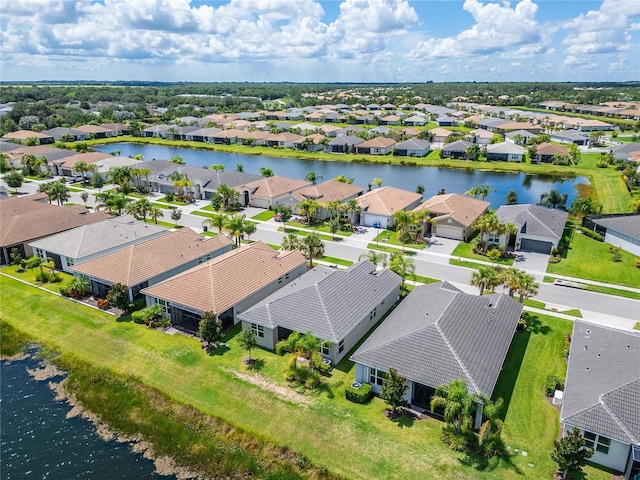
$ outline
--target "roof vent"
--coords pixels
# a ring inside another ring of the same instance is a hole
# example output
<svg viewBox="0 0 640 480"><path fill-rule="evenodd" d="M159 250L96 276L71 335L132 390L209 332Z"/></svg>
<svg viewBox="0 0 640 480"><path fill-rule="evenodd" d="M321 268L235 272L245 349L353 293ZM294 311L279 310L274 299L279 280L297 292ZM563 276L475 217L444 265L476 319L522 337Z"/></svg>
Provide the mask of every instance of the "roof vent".
<svg viewBox="0 0 640 480"><path fill-rule="evenodd" d="M590 367L586 367L585 369L586 371L590 371Z"/></svg>
<svg viewBox="0 0 640 480"><path fill-rule="evenodd" d="M588 335L592 334L591 333L591 330L589 329L587 329L585 333Z"/></svg>

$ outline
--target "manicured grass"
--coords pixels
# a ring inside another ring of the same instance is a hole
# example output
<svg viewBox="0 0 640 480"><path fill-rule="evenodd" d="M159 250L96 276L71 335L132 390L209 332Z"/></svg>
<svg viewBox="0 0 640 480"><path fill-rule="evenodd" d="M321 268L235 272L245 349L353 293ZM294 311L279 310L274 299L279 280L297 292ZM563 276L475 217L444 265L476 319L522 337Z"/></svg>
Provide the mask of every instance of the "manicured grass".
<svg viewBox="0 0 640 480"><path fill-rule="evenodd" d="M546 304L543 302L531 299L524 299L523 303L526 306L546 310L550 312L556 312L571 316L582 318L582 315L579 309L573 309L562 311L558 311L557 309L547 308Z"/></svg>
<svg viewBox="0 0 640 480"><path fill-rule="evenodd" d="M612 262L613 254L609 251L610 245L590 238L576 231L574 235L566 255L559 263L547 265L547 273L556 274L626 286L640 288L640 269L635 267L636 256L624 251L620 250L622 262Z"/></svg>
<svg viewBox="0 0 640 480"><path fill-rule="evenodd" d="M408 274L405 279L412 281L425 284L434 283L439 282L440 280L424 276L413 274Z"/></svg>
<svg viewBox="0 0 640 480"><path fill-rule="evenodd" d="M337 235L335 239L330 235L326 235L317 231L311 231L301 230L289 227L290 223L287 223L286 232L283 227L279 227L277 231L286 233L287 234L294 233L299 236L306 236L312 233L316 233L323 241L332 241L336 242L341 240Z"/></svg>
<svg viewBox="0 0 640 480"><path fill-rule="evenodd" d="M636 330L640 330L640 322L636 322L635 326L634 324L634 329Z"/></svg>
<svg viewBox="0 0 640 480"><path fill-rule="evenodd" d="M276 213L272 210L266 210L250 218L255 219L253 220L267 221L273 218L275 214Z"/></svg>
<svg viewBox="0 0 640 480"><path fill-rule="evenodd" d="M606 294L639 300L640 300L640 293L610 287L606 287L597 285L593 285L582 283L576 282L586 290L594 292ZM554 277L545 276L543 280L545 284L546 283L554 283L555 279ZM559 287L562 288L567 288L565 287Z"/></svg>
<svg viewBox="0 0 640 480"><path fill-rule="evenodd" d="M85 190L81 188L72 187L68 187L69 191L72 192L79 193Z"/></svg>
<svg viewBox="0 0 640 480"><path fill-rule="evenodd" d="M387 246L383 244L369 243L366 248L370 250L375 250L390 253L400 253L404 255L411 256L415 256L416 252L408 250L403 252L401 248Z"/></svg>
<svg viewBox="0 0 640 480"><path fill-rule="evenodd" d="M344 266L351 266L354 262L349 260L328 256L324 256L319 260L326 262Z"/></svg>
<svg viewBox="0 0 640 480"><path fill-rule="evenodd" d="M476 262L463 260L459 260L451 258L449 260L449 264L452 265L464 267L466 268L479 269L482 265Z"/></svg>
<svg viewBox="0 0 640 480"><path fill-rule="evenodd" d="M329 228L326 224L319 224L310 226L299 222L291 221L287 223L287 227L291 226L294 227L313 230L318 232L322 232L331 235L331 232ZM334 235L347 236L351 236L353 232L351 231L338 230Z"/></svg>
<svg viewBox="0 0 640 480"><path fill-rule="evenodd" d="M546 304L543 302L531 299L524 299L523 304L526 306L541 309L546 309Z"/></svg>
<svg viewBox="0 0 640 480"><path fill-rule="evenodd" d="M168 202L165 198L160 198L154 201L156 201L156 202L168 205L169 206L185 206L189 205L188 202L173 200L172 202Z"/></svg>
<svg viewBox="0 0 640 480"><path fill-rule="evenodd" d="M217 416L236 425L248 433L269 439L303 454L314 462L348 478L422 479L427 478L486 479L512 479L518 470L524 478L549 479L554 469L548 455L558 430L558 415L542 398L542 381L548 373L563 373L564 362L561 358L564 334L570 331L570 323L539 315L540 323L533 331L521 335L505 364L505 372L498 383L497 394L509 399L506 415L505 439L507 444L529 451L529 457L511 457L508 462L497 458L486 462L469 455L452 451L439 439L442 423L432 419L411 421L405 417L396 423L383 416L384 403L376 398L366 405L357 405L344 400L344 388L353 380L354 368L351 362L343 360L317 390L293 389L283 380L283 372L289 359L261 349L254 350L253 355L258 361L252 372L242 363L247 353L239 348L236 336L239 331L237 327L226 338L227 345L207 355L196 340L182 335L170 335L128 322L121 322L103 313L35 289L4 277L0 277L3 299L0 309L0 316L10 324L65 355L73 355L98 367L105 367L140 382L177 402L187 403L207 414ZM270 385L282 389L276 392L266 390L236 377L235 372L258 375ZM358 455L344 456L358 447ZM172 438L162 438L161 442L174 443ZM279 391L284 392L290 400L281 397ZM304 398L304 404L297 403L296 398ZM22 321L28 312L29 322ZM290 397L296 392L303 397ZM129 410L131 404L123 400Z"/></svg>
<svg viewBox="0 0 640 480"><path fill-rule="evenodd" d="M73 278L73 275L60 271L56 271L61 280L60 282L51 282L43 283L36 280L36 275L40 274L40 268L38 267L20 272L16 271L18 267L12 265L3 267L0 271L5 274L41 287L52 292L59 293L61 287L66 287ZM47 269L43 267L46 272Z"/></svg>
<svg viewBox="0 0 640 480"><path fill-rule="evenodd" d="M496 263L500 265L507 266L511 266L514 262L514 258L501 258L496 261L498 262L493 262L489 257L477 254L472 251L472 246L470 243L460 242L451 254L451 256L463 257L469 259L478 260L491 263Z"/></svg>
<svg viewBox="0 0 640 480"><path fill-rule="evenodd" d="M397 239L397 232L389 230L383 230L378 234L374 240L377 243L382 243L386 244L395 245L402 247L402 243ZM418 243L414 244L408 243L404 246L407 248L411 248L420 250L425 249L426 243Z"/></svg>

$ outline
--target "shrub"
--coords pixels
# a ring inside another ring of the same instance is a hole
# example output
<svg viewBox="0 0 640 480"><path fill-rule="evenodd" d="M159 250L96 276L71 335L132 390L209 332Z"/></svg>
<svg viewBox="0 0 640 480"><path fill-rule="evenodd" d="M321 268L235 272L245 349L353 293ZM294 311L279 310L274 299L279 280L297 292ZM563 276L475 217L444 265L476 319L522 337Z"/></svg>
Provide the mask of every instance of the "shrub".
<svg viewBox="0 0 640 480"><path fill-rule="evenodd" d="M90 293L90 286L89 282L86 278L82 277L75 277L71 281L66 288L60 286L60 293L64 296L70 297L75 299L79 299L87 297Z"/></svg>
<svg viewBox="0 0 640 480"><path fill-rule="evenodd" d="M553 264L560 263L562 258L559 256L552 256L550 257L549 258L549 263Z"/></svg>
<svg viewBox="0 0 640 480"><path fill-rule="evenodd" d="M317 387L320 383L321 379L320 378L320 374L316 371L312 371L307 377L304 383L305 387L308 389L313 389Z"/></svg>
<svg viewBox="0 0 640 480"><path fill-rule="evenodd" d="M564 381L555 375L548 375L545 382L545 395L552 398L556 390L564 390Z"/></svg>
<svg viewBox="0 0 640 480"><path fill-rule="evenodd" d="M613 255L612 257L612 261L618 263L618 262L622 262L622 256L620 252L616 251Z"/></svg>
<svg viewBox="0 0 640 480"><path fill-rule="evenodd" d="M555 246L551 251L551 255L554 256L559 256L560 254L560 252L557 247L556 249Z"/></svg>
<svg viewBox="0 0 640 480"><path fill-rule="evenodd" d="M565 340L563 352L564 357L568 357L569 355L571 344L572 339L570 334L568 334L565 336Z"/></svg>
<svg viewBox="0 0 640 480"><path fill-rule="evenodd" d="M635 267L639 269L640 269L640 257L639 259L635 259Z"/></svg>
<svg viewBox="0 0 640 480"><path fill-rule="evenodd" d="M528 323L526 318L523 315L518 321L517 327L517 331L519 332L526 331L528 327Z"/></svg>
<svg viewBox="0 0 640 480"><path fill-rule="evenodd" d="M604 242L604 237L596 232L590 230L583 227L578 227L578 230L588 237L598 241L600 242Z"/></svg>
<svg viewBox="0 0 640 480"><path fill-rule="evenodd" d="M109 300L103 298L99 298L97 301L97 307L100 309L104 310L108 310L111 306Z"/></svg>
<svg viewBox="0 0 640 480"><path fill-rule="evenodd" d="M366 403L371 397L372 386L368 383L364 383L357 389L350 385L346 387L345 392L345 398L350 401L355 403L362 404Z"/></svg>
<svg viewBox="0 0 640 480"><path fill-rule="evenodd" d="M137 312L132 312L131 317L134 323L139 324L143 324L145 323L144 318L144 314L140 311L135 311Z"/></svg>
<svg viewBox="0 0 640 480"><path fill-rule="evenodd" d="M332 369L331 365L329 364L324 363L320 362L315 366L321 375L328 376L329 376Z"/></svg>

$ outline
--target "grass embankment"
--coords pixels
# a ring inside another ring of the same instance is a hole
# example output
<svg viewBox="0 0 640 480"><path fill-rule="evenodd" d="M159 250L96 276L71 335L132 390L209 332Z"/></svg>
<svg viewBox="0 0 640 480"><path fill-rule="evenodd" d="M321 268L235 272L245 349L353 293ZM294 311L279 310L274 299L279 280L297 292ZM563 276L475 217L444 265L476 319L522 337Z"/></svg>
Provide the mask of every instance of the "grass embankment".
<svg viewBox="0 0 640 480"><path fill-rule="evenodd" d="M565 252L567 257L555 264L550 263L546 269L549 274L563 275L573 277L631 287L640 288L640 269L635 267L635 261L639 258L620 249L620 262L613 262L614 255L610 250L611 245L597 241L575 231L569 247Z"/></svg>
<svg viewBox="0 0 640 480"><path fill-rule="evenodd" d="M579 165L569 166L508 162L476 162L472 161L440 158L438 150L431 151L426 157L408 159L406 157L370 155L333 154L321 152L308 152L296 150L256 146L207 144L202 142L196 142L127 136L93 140L85 142L88 146L124 142L159 145L253 155L266 155L285 158L362 163L373 163L397 165L426 166L456 169L496 171L501 172L521 172L533 174L564 176L587 176L590 180L593 188L591 195L603 204L605 213L624 212L629 211L631 197L624 184L621 173L615 171L612 166L605 169L596 168L600 154L583 154Z"/></svg>
<svg viewBox="0 0 640 480"><path fill-rule="evenodd" d="M403 478L511 479L518 472L525 478L550 479L554 467L548 455L558 431L558 413L541 397L544 378L548 373L564 374L564 363L561 357L564 335L570 331L570 323L547 316L530 316L531 331L516 336L495 393L507 401L505 436L507 445L530 452L527 457L515 456L487 461L452 451L438 439L442 423L432 419L413 422L404 417L398 422L389 421L382 413L385 406L378 398L365 405L355 405L343 399L344 389L353 379L353 364L347 360L340 363L318 390L291 389L282 378L288 359L263 350L252 352L257 361L252 372L242 362L247 353L238 348L235 329L227 339L228 347L218 349L210 356L204 353L196 340L179 335L172 336L127 322L117 321L101 312L76 304L5 277L0 277L3 298L0 317L50 348L81 359L105 371L117 386L130 382L136 396L141 392L149 395L152 401L169 398L174 402L187 404L239 427L254 439L249 444L272 456L279 449L268 443L283 445L305 456L295 457L296 464L305 457L349 478ZM192 422L200 413L183 405L152 404L154 409L175 414L178 421L209 435L208 420ZM113 407L124 404L123 421L130 422L135 416L149 420L124 397L118 398ZM174 434L187 450L184 458L201 459L198 444L189 445L189 432ZM158 441L173 446L173 430L163 430ZM248 374L265 382L267 386L261 388L235 374ZM225 441L235 436L215 430L225 449L230 445ZM111 394L101 393L101 404L111 404ZM344 452L359 452L345 460ZM27 314L30 322L22 321Z"/></svg>

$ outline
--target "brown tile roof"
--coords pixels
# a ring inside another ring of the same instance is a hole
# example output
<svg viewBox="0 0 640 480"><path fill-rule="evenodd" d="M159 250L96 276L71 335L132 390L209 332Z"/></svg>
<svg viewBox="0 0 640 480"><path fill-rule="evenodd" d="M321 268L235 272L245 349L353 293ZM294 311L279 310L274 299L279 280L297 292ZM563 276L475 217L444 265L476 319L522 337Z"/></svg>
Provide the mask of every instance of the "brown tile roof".
<svg viewBox="0 0 640 480"><path fill-rule="evenodd" d="M271 141L292 142L300 142L304 141L304 137L300 135L287 132L282 132L284 133L270 134L265 137L265 140Z"/></svg>
<svg viewBox="0 0 640 480"><path fill-rule="evenodd" d="M50 138L53 136L37 132L26 130L19 130L14 132L10 132L4 135L2 138L10 139L25 140L29 138L37 138L39 139Z"/></svg>
<svg viewBox="0 0 640 480"><path fill-rule="evenodd" d="M568 155L567 150L559 146L546 142L544 143L540 143L537 147L536 151L538 155Z"/></svg>
<svg viewBox="0 0 640 480"><path fill-rule="evenodd" d="M363 188L358 186L334 180L329 180L322 183L312 186L306 188L297 192L294 196L302 196L302 201L304 197L316 199L319 203L324 204L334 200L339 200L341 201L354 196L363 191Z"/></svg>
<svg viewBox="0 0 640 480"><path fill-rule="evenodd" d="M158 275L187 263L231 244L231 240L222 234L215 237L204 237L189 228L184 228L160 236L96 258L75 266L74 271L89 276L115 283L120 283L131 286L139 284ZM190 285L189 289L194 289L194 285Z"/></svg>
<svg viewBox="0 0 640 480"><path fill-rule="evenodd" d="M50 209L55 206L48 203L46 194L41 193L19 197L14 197L14 196L5 198L0 201L0 218L5 218L40 210Z"/></svg>
<svg viewBox="0 0 640 480"><path fill-rule="evenodd" d="M253 195L262 197L273 198L287 193L291 193L299 190L307 186L311 185L311 182L300 180L292 179L280 176L273 176L271 177L267 177L248 183L242 186L234 187L241 192L245 189L251 191Z"/></svg>
<svg viewBox="0 0 640 480"><path fill-rule="evenodd" d="M428 131L435 136L440 137L447 137L453 134L453 132L443 128L437 127L432 129Z"/></svg>
<svg viewBox="0 0 640 480"><path fill-rule="evenodd" d="M27 212L10 215L0 217L0 245L9 246L41 238L73 228L109 218L111 215L105 212L90 213L82 205L66 206L57 206L46 204L47 208L37 208ZM4 210L4 202L10 200L4 200L0 206ZM27 209L35 206L30 204Z"/></svg>
<svg viewBox="0 0 640 480"><path fill-rule="evenodd" d="M86 133L103 133L112 132L113 130L114 129L105 128L104 126L92 125L86 124L88 125L82 125L78 127L75 129Z"/></svg>
<svg viewBox="0 0 640 480"><path fill-rule="evenodd" d="M305 263L305 258L299 251L277 252L263 242L255 242L231 251L157 284L141 290L143 294L159 298L203 312L210 311L219 314L224 312L246 298L252 295ZM193 288L195 284L199 288Z"/></svg>
<svg viewBox="0 0 640 480"><path fill-rule="evenodd" d="M360 196L356 200L360 207L365 211L369 213L380 214L390 216L399 210L403 210L420 199L422 195L417 193L404 190L389 186L377 188Z"/></svg>
<svg viewBox="0 0 640 480"><path fill-rule="evenodd" d="M62 158L51 163L61 164L64 167L73 168L77 162L82 161L88 164L96 163L107 158L111 158L112 156L104 153L98 152L90 152L86 153L82 153Z"/></svg>
<svg viewBox="0 0 640 480"><path fill-rule="evenodd" d="M471 226L476 219L486 212L491 202L489 202L458 194L454 193L451 194L435 195L424 202L412 211L419 212L428 209L430 214L434 215L436 219L443 216L448 216L465 226Z"/></svg>
<svg viewBox="0 0 640 480"><path fill-rule="evenodd" d="M402 132L405 136L409 136L413 137L414 136L418 136L421 132L421 130L412 127L408 127L404 129L403 128Z"/></svg>
<svg viewBox="0 0 640 480"><path fill-rule="evenodd" d="M397 143L396 141L390 138L379 136L366 141L359 144L356 148L387 148Z"/></svg>

